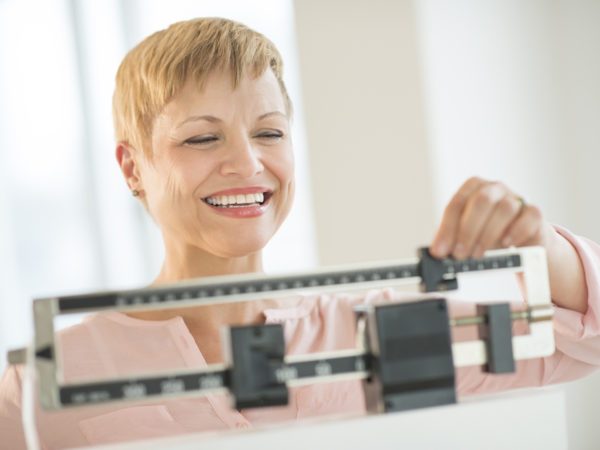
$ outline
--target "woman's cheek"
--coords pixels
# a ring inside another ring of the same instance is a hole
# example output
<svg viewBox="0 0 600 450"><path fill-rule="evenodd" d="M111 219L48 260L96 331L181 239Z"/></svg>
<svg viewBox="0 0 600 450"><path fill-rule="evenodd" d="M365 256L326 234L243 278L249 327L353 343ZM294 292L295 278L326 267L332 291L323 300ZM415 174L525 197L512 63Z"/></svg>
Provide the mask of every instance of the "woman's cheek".
<svg viewBox="0 0 600 450"><path fill-rule="evenodd" d="M200 153L194 157L185 160L177 170L181 173L182 183L186 185L188 189L196 190L197 189L201 189L205 186L208 179L219 172L219 163L216 155L205 155Z"/></svg>
<svg viewBox="0 0 600 450"><path fill-rule="evenodd" d="M276 160L273 166L275 175L280 181L282 185L288 184L293 180L294 176L294 164L295 164L292 150L291 149L286 149L280 153L280 157Z"/></svg>

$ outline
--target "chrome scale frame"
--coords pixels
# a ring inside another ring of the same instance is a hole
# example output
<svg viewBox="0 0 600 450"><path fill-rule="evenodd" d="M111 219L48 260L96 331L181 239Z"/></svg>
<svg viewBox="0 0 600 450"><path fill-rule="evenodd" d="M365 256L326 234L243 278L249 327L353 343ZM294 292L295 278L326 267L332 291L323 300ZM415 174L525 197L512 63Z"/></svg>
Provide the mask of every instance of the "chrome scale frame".
<svg viewBox="0 0 600 450"><path fill-rule="evenodd" d="M369 289L419 283L423 281L419 273L419 258L325 268L316 271L291 275L271 276L253 274L207 278L158 287L97 293L80 296L42 298L33 301L35 332L34 342L30 348L9 352L9 363L27 363L37 376L39 401L44 409L59 409L76 405L181 397L228 391L225 385L210 374L227 370L227 364L213 364L202 370L184 370L127 376L131 383L124 387L128 389L120 399L107 399L100 388L95 398L93 393L76 401L62 402L61 392L76 387L78 383L65 384L61 369L61 359L54 327L55 318L64 314L115 311L129 311L203 305L283 297L292 295ZM529 334L512 337L513 355L516 360L548 356L554 353L553 315L545 250L541 247L522 247L488 251L482 259L459 261L449 259L441 260L450 267L443 279L454 280L457 274L485 271L522 272L527 309L513 315L513 320L522 319L529 321ZM452 354L455 367L486 364L488 358L485 342L481 340L452 343ZM285 363L292 363L310 359L317 360L364 354L362 324L358 321L357 350L341 351L285 357ZM299 380L282 372L281 377L289 386L330 379L351 378L367 378L368 372L358 364L353 374L329 375L325 369L316 377ZM206 379L198 390L183 390L172 378L204 374ZM153 379L161 382L161 393L148 395L140 382ZM480 323L485 319L480 317L465 317L450 320L451 326ZM85 384L96 383L100 385L125 379L86 380Z"/></svg>

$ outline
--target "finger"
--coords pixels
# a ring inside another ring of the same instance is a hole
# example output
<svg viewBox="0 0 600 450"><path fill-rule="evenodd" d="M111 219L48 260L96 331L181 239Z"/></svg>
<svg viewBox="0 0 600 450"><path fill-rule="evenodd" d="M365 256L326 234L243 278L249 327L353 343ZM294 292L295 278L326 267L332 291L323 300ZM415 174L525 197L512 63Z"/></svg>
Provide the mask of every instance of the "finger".
<svg viewBox="0 0 600 450"><path fill-rule="evenodd" d="M521 208L523 204L519 197L513 194L508 194L497 203L475 246L476 250L473 251L473 257L478 258L483 257L483 253L490 249L499 247L501 239L505 236L509 226L521 215Z"/></svg>
<svg viewBox="0 0 600 450"><path fill-rule="evenodd" d="M543 219L540 209L532 205L526 205L515 221L507 228L501 242L502 247L529 245L540 243L541 239L543 224Z"/></svg>
<svg viewBox="0 0 600 450"><path fill-rule="evenodd" d="M460 259L472 256L474 252L480 253L480 249L476 245L497 205L507 194L508 190L504 184L495 182L485 184L472 194L465 208L460 221L456 245L453 251L455 257Z"/></svg>
<svg viewBox="0 0 600 450"><path fill-rule="evenodd" d="M459 227L459 221L465 206L472 193L478 189L485 181L477 177L472 177L463 184L455 194L445 208L440 226L432 242L430 249L433 256L438 258L442 258L447 256L455 246L457 232Z"/></svg>

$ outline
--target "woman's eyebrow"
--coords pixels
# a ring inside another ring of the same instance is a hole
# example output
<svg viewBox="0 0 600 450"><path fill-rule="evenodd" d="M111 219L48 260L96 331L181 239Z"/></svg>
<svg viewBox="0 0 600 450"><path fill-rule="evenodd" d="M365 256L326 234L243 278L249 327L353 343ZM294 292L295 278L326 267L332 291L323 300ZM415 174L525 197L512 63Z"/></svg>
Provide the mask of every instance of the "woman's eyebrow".
<svg viewBox="0 0 600 450"><path fill-rule="evenodd" d="M205 120L212 123L217 123L222 122L222 120L214 116L208 115L203 115L201 116L191 116L187 118L177 125L176 128L180 128L181 127L187 123L192 122L203 120Z"/></svg>
<svg viewBox="0 0 600 450"><path fill-rule="evenodd" d="M257 120L261 120L274 115L283 117L283 118L287 119L287 115L279 111L273 111L266 113L259 116Z"/></svg>
<svg viewBox="0 0 600 450"><path fill-rule="evenodd" d="M203 120L213 123L219 123L223 120L211 115L202 115L200 116L191 116L187 118L177 125L176 128L177 129L190 122L193 122ZM258 120L262 120L269 117L274 116L280 116L285 119L287 119L287 115L280 111L272 111L263 114L258 117Z"/></svg>

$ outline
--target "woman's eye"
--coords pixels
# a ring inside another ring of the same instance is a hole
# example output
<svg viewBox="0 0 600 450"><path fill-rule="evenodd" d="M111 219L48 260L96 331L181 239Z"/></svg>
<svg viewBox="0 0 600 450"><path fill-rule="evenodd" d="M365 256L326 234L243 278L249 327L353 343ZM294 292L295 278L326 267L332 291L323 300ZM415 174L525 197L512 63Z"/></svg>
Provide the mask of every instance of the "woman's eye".
<svg viewBox="0 0 600 450"><path fill-rule="evenodd" d="M283 133L274 131L268 131L270 132L265 132L259 133L257 136L260 138L273 139L281 138L283 137Z"/></svg>
<svg viewBox="0 0 600 450"><path fill-rule="evenodd" d="M202 137L196 137L188 139L184 142L184 144L193 145L199 145L208 144L214 142L218 140L218 136L204 136Z"/></svg>

